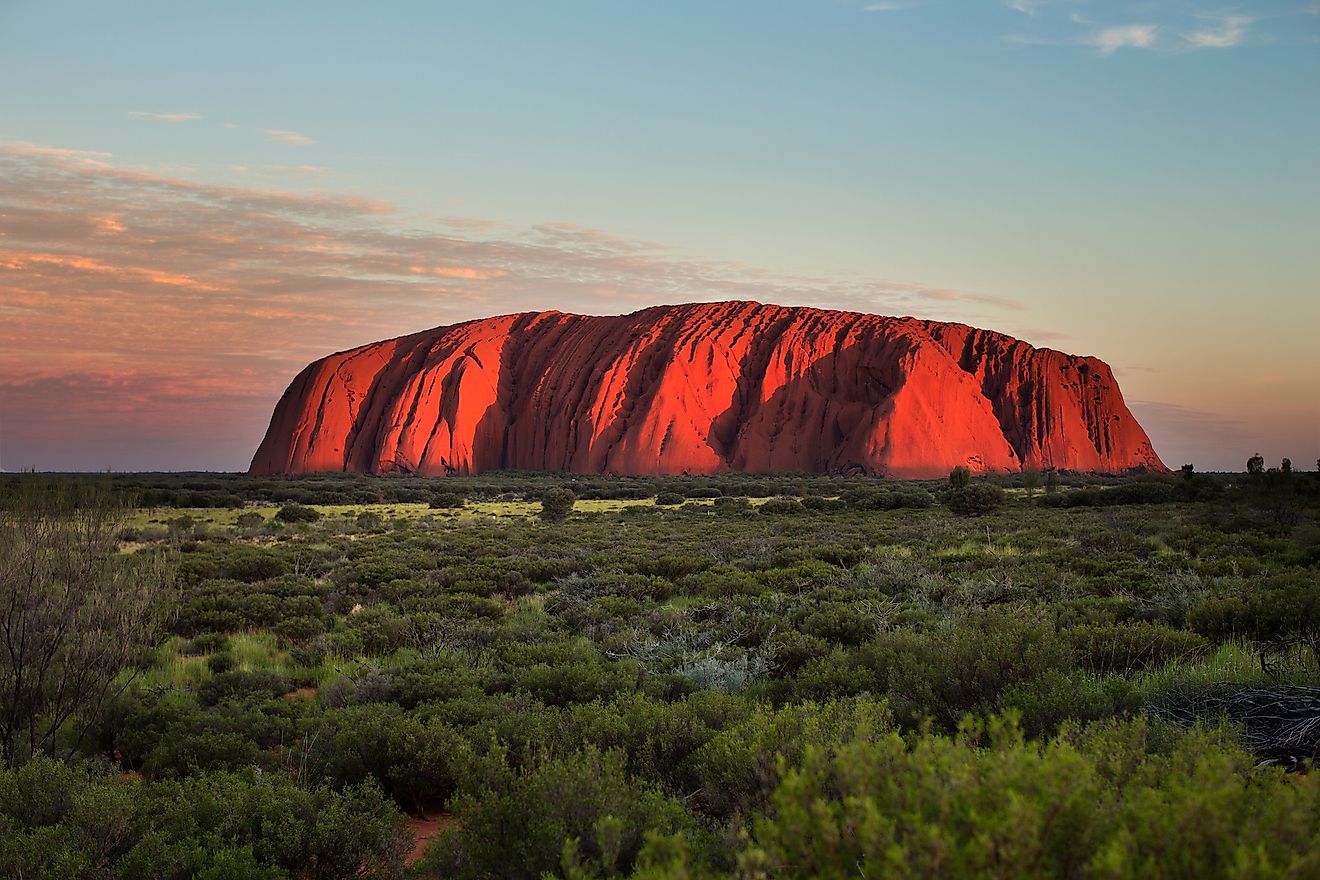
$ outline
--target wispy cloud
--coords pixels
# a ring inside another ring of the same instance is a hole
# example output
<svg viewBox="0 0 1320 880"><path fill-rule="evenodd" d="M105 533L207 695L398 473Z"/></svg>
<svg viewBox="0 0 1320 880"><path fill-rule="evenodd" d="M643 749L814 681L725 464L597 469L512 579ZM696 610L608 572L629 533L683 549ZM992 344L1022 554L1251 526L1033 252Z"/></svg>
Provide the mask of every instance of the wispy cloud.
<svg viewBox="0 0 1320 880"><path fill-rule="evenodd" d="M600 230L559 222L513 229L476 218L449 218L422 227L386 202L330 193L295 193L260 187L221 186L119 165L105 153L0 143L0 406L4 412L4 466L64 466L95 447L124 449L176 450L156 465L244 467L285 384L306 362L333 350L484 315L548 308L611 314L664 302L746 299L993 323L1021 305L1003 296L905 281L776 273L733 262L685 257L660 244L618 238ZM148 466L128 452L94 465ZM51 457L57 447L69 458Z"/></svg>
<svg viewBox="0 0 1320 880"><path fill-rule="evenodd" d="M862 6L862 11L870 13L899 11L911 8L917 4L914 2L905 2L905 0L883 0L883 2L872 2Z"/></svg>
<svg viewBox="0 0 1320 880"><path fill-rule="evenodd" d="M1037 34L1017 33L1012 33L1001 36L1003 41L1012 45L1024 47L1040 47L1065 45L1064 41L1048 38Z"/></svg>
<svg viewBox="0 0 1320 880"><path fill-rule="evenodd" d="M278 143L294 145L307 145L314 144L316 140L296 132L286 130L265 128L262 128L257 130L265 136L267 140Z"/></svg>
<svg viewBox="0 0 1320 880"><path fill-rule="evenodd" d="M1022 328L1014 334L1020 338L1029 341L1038 346L1065 342L1073 338L1070 334L1056 330L1044 329L1036 327Z"/></svg>
<svg viewBox="0 0 1320 880"><path fill-rule="evenodd" d="M1009 8L1021 13L1031 16L1035 16L1041 7L1047 4L1050 0L1006 0L1006 4Z"/></svg>
<svg viewBox="0 0 1320 880"><path fill-rule="evenodd" d="M1157 44L1159 26L1154 24L1134 24L1122 26L1101 28L1084 39L1085 44L1095 47L1102 56L1108 56L1123 48L1146 49L1152 48Z"/></svg>
<svg viewBox="0 0 1320 880"><path fill-rule="evenodd" d="M227 167L232 173L244 175L275 175L279 176L298 175L320 175L328 173L329 169L323 166L308 164L267 164L255 167L241 164L232 164Z"/></svg>
<svg viewBox="0 0 1320 880"><path fill-rule="evenodd" d="M981 294L951 289L931 288L919 285L914 285L906 290L913 295L925 300L941 302L952 302L956 301L975 302L992 306L999 309L1016 310L1024 309L1025 305L1018 301L1009 297L986 294Z"/></svg>
<svg viewBox="0 0 1320 880"><path fill-rule="evenodd" d="M1153 49L1157 47L1159 26L1155 24L1137 24L1098 28L1081 35L1049 36L1036 33L1016 33L1004 35L1002 39L1010 44L1027 47L1064 46L1083 46L1096 50L1100 56L1107 57L1122 49ZM1074 19L1075 23L1087 23L1085 19Z"/></svg>
<svg viewBox="0 0 1320 880"><path fill-rule="evenodd" d="M1302 28L1294 26L1284 35L1286 21L1311 12L1309 7L1282 8L1283 0L1271 0L1267 8L1254 9L1252 15L1231 11L1208 11L1194 0L1163 2L1159 0L1135 0L1078 7L1078 0L1003 0L1006 6L1030 18L1017 20L1020 27L1001 39L1019 46L1084 47L1105 58L1125 49L1141 49L1175 55L1203 49L1227 49L1251 43L1297 44Z"/></svg>
<svg viewBox="0 0 1320 880"><path fill-rule="evenodd" d="M1231 48L1241 45L1246 36L1246 28L1255 21L1251 17L1236 15L1215 17L1215 24L1193 31L1181 34L1181 38L1188 47L1197 49L1206 48Z"/></svg>
<svg viewBox="0 0 1320 880"><path fill-rule="evenodd" d="M129 111L128 116L133 118L149 120L159 122L174 123L199 120L203 118L202 114L187 112L176 112L164 113L140 111Z"/></svg>

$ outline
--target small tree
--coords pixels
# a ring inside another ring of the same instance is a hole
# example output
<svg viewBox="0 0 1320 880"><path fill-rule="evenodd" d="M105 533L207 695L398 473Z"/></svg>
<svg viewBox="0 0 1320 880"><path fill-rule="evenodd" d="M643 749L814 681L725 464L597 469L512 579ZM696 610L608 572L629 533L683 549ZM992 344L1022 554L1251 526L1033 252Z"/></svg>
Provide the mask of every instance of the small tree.
<svg viewBox="0 0 1320 880"><path fill-rule="evenodd" d="M948 478L950 487L956 489L966 487L970 482L971 476L970 469L962 464L953 468Z"/></svg>
<svg viewBox="0 0 1320 880"><path fill-rule="evenodd" d="M1257 453L1247 460L1247 472L1253 475L1265 473L1265 461L1261 453Z"/></svg>
<svg viewBox="0 0 1320 880"><path fill-rule="evenodd" d="M142 649L154 645L168 616L175 607L173 567L162 552L146 550L120 555L117 537L125 522L124 506L111 497L107 484L49 484L32 481L20 487L0 508L0 762L10 768L53 746L63 729L80 739L108 700L125 688L132 676L123 674Z"/></svg>
<svg viewBox="0 0 1320 880"><path fill-rule="evenodd" d="M554 488L547 491L542 499L541 519L548 522L559 522L565 520L573 510L576 499L574 492L566 488Z"/></svg>
<svg viewBox="0 0 1320 880"><path fill-rule="evenodd" d="M1057 471L1051 470L1046 474L1045 491L1048 494L1052 494L1057 491L1060 485L1060 479Z"/></svg>
<svg viewBox="0 0 1320 880"><path fill-rule="evenodd" d="M1284 473L1292 473L1292 463L1290 458L1286 457L1282 459L1281 466L1281 471Z"/></svg>

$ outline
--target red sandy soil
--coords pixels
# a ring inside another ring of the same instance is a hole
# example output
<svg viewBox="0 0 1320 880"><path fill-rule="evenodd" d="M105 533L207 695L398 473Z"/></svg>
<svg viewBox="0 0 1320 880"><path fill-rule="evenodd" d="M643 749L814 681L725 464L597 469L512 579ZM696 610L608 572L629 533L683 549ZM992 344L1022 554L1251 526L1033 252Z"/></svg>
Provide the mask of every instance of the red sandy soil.
<svg viewBox="0 0 1320 880"><path fill-rule="evenodd" d="M656 307L625 316L593 317L552 312L509 315L430 330L325 357L304 369L284 393L250 468L257 474L338 471L440 475L502 468L620 474L704 474L730 471L870 474L901 478L936 478L963 464L978 472L1010 472L1028 468L1105 472L1164 468L1146 434L1127 408L1110 367L1100 360L1038 348L1005 335L964 325L836 311L729 302Z"/></svg>
<svg viewBox="0 0 1320 880"><path fill-rule="evenodd" d="M405 865L415 864L421 857L430 839L435 835L451 827L455 822L454 817L449 813L443 811L429 816L425 814L419 817L411 817L407 818L407 824L414 834L414 842L411 850L405 858Z"/></svg>

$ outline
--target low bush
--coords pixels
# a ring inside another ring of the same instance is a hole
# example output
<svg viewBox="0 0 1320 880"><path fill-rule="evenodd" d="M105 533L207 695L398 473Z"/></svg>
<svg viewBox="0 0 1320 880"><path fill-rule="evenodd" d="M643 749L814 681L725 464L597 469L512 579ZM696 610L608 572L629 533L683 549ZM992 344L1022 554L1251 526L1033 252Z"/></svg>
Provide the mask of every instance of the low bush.
<svg viewBox="0 0 1320 880"><path fill-rule="evenodd" d="M274 517L282 522L291 524L298 523L314 523L321 519L321 513L314 508L296 503L290 503L281 507Z"/></svg>
<svg viewBox="0 0 1320 880"><path fill-rule="evenodd" d="M653 786L628 778L623 754L588 748L574 755L549 760L519 774L503 768L485 771L485 784L455 805L456 823L433 841L422 867L443 876L458 878L570 876L580 877L627 876L633 868L648 832L662 834L682 833L691 840L701 841L704 833L679 801L665 796Z"/></svg>
<svg viewBox="0 0 1320 880"><path fill-rule="evenodd" d="M1142 621L1104 626L1081 626L1068 631L1067 638L1071 644L1077 662L1082 668L1096 671L1128 673L1180 659L1188 659L1204 655L1209 647L1208 641L1196 633L1174 629L1165 625Z"/></svg>
<svg viewBox="0 0 1320 880"><path fill-rule="evenodd" d="M324 787L308 788L282 772L206 772L184 780L155 783L121 779L91 767L39 758L15 770L0 771L0 876L18 878L122 878L126 880L194 877L203 880L337 880L348 877L388 880L401 876L407 843L401 814L370 784L336 791Z"/></svg>
<svg viewBox="0 0 1320 880"><path fill-rule="evenodd" d="M276 673L261 671L227 671L215 675L202 683L197 692L198 702L204 706L213 706L224 701L254 697L265 699L276 697L288 692L290 688L286 680Z"/></svg>
<svg viewBox="0 0 1320 880"><path fill-rule="evenodd" d="M465 778L473 759L469 742L454 729L438 721L425 722L404 713L397 705L362 705L327 713L305 740L307 773L338 787L373 780L403 808L414 811L445 806Z"/></svg>
<svg viewBox="0 0 1320 880"><path fill-rule="evenodd" d="M958 487L951 490L946 495L945 504L952 512L961 516L983 516L994 512L1003 506L1005 497L1003 489L995 484L981 482Z"/></svg>
<svg viewBox="0 0 1320 880"><path fill-rule="evenodd" d="M432 509L455 509L462 508L467 504L467 499L461 494L454 492L439 492L430 499L428 506Z"/></svg>
<svg viewBox="0 0 1320 880"><path fill-rule="evenodd" d="M773 794L770 813L753 822L749 847L740 859L740 870L753 876L845 878L858 875L894 877L957 876L1143 877L1304 876L1320 870L1311 817L1320 806L1320 780L1255 771L1251 757L1219 732L1170 733L1137 721L1096 726L1085 734L1072 727L1054 740L1027 742L1013 721L997 720L985 726L966 725L956 739L923 734L909 742L895 734L853 741L831 750L809 749L800 768L789 769Z"/></svg>
<svg viewBox="0 0 1320 880"><path fill-rule="evenodd" d="M760 707L748 718L724 730L697 751L690 759L693 774L701 783L700 793L705 809L718 818L763 811L785 768L798 765L809 750L831 751L844 742L871 741L893 730L893 719L884 703L864 698L819 704L809 701L777 709Z"/></svg>

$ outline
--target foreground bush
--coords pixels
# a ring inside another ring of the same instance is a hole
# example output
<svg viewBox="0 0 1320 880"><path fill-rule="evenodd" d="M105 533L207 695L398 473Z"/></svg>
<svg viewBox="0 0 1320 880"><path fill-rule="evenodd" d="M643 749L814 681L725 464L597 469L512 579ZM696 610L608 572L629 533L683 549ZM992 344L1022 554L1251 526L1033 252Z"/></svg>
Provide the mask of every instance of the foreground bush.
<svg viewBox="0 0 1320 880"><path fill-rule="evenodd" d="M451 729L437 722L425 723L405 715L395 706L358 706L327 715L318 730L309 737L308 773L339 786L373 780L393 797L399 805L414 811L443 805L457 789L460 780L471 764L471 753L467 742Z"/></svg>
<svg viewBox="0 0 1320 880"><path fill-rule="evenodd" d="M626 875L635 863L647 832L668 833L683 832L688 839L699 837L699 827L680 802L665 796L653 787L627 778L623 753L588 749L569 757L549 761L518 776L499 770L476 792L458 804L455 814L459 821L433 844L425 865L438 876L463 878L518 877L536 878L545 875L607 876Z"/></svg>
<svg viewBox="0 0 1320 880"><path fill-rule="evenodd" d="M84 878L239 880L278 880L295 877L322 880L351 877L399 878L407 841L398 812L377 788L367 785L336 792L323 788L308 791L284 774L204 773L177 783L146 783L111 776L90 767L39 758L13 771L0 772L0 876L49 880Z"/></svg>
<svg viewBox="0 0 1320 880"><path fill-rule="evenodd" d="M701 783L701 795L707 810L718 817L764 809L767 800L778 784L786 759L789 767L798 763L807 749L832 750L844 742L868 742L889 733L894 727L891 715L883 703L868 699L858 699L822 705L808 702L774 710L762 710L741 723L729 727L700 749L692 758L692 765Z"/></svg>
<svg viewBox="0 0 1320 880"><path fill-rule="evenodd" d="M922 734L909 742L892 733L878 741L860 739L833 750L810 747L800 768L789 771L773 796L770 813L754 822L751 845L740 858L743 876L837 878L861 876L900 878L918 877L1003 878L1027 876L1107 878L1174 877L1304 877L1320 873L1316 812L1320 807L1320 779L1255 769L1250 756L1219 733L1169 733L1137 721L1097 725L1084 734L1075 728L1048 742L1027 742L1013 722L999 719L982 728L968 723L956 738Z"/></svg>

